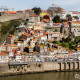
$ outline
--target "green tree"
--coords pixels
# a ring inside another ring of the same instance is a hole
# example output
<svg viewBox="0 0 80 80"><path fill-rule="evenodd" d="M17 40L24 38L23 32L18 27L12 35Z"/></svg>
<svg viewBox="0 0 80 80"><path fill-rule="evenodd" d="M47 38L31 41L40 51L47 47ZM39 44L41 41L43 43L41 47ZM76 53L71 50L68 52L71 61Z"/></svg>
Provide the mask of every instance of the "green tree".
<svg viewBox="0 0 80 80"><path fill-rule="evenodd" d="M79 17L77 16L73 16L75 19L79 19Z"/></svg>
<svg viewBox="0 0 80 80"><path fill-rule="evenodd" d="M27 25L27 21L23 24L26 25Z"/></svg>
<svg viewBox="0 0 80 80"><path fill-rule="evenodd" d="M65 38L63 36L62 41L63 42L65 42Z"/></svg>
<svg viewBox="0 0 80 80"><path fill-rule="evenodd" d="M35 7L31 9L35 11L33 12L37 15L39 15L41 12L41 8L39 7Z"/></svg>
<svg viewBox="0 0 80 80"><path fill-rule="evenodd" d="M55 29L54 28L54 32L57 32L59 30Z"/></svg>
<svg viewBox="0 0 80 80"><path fill-rule="evenodd" d="M40 17L40 22L43 18L44 17Z"/></svg>
<svg viewBox="0 0 80 80"><path fill-rule="evenodd" d="M77 43L79 43L80 41L80 36L77 37L76 36L74 41Z"/></svg>
<svg viewBox="0 0 80 80"><path fill-rule="evenodd" d="M68 36L65 40L65 42L70 42L71 40L70 36L69 38Z"/></svg>
<svg viewBox="0 0 80 80"><path fill-rule="evenodd" d="M58 23L61 21L60 18L60 16L56 15L53 20L53 22Z"/></svg>
<svg viewBox="0 0 80 80"><path fill-rule="evenodd" d="M57 42L58 41L53 41L53 44L56 44Z"/></svg>
<svg viewBox="0 0 80 80"><path fill-rule="evenodd" d="M70 14L67 14L66 17L68 20L68 21L72 19Z"/></svg>

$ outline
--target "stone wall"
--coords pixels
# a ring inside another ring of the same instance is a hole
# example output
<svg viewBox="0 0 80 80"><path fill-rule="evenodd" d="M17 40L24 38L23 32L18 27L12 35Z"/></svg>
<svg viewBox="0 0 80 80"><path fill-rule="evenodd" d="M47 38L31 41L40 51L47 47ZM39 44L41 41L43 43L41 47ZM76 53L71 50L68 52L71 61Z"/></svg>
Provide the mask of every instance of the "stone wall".
<svg viewBox="0 0 80 80"><path fill-rule="evenodd" d="M30 63L27 65L12 65L8 66L7 64L1 66L0 64L0 73L10 73L14 74L17 73L15 74L19 73L23 74L24 73L29 73L40 72L53 71L71 71L78 70L79 72L80 68L80 62L45 62L43 63L40 62L36 63ZM2 66L3 66L3 67L2 68Z"/></svg>
<svg viewBox="0 0 80 80"><path fill-rule="evenodd" d="M24 19L24 20L29 18L29 14L27 13L23 13L21 14L17 14L5 15L0 16L0 22L5 22L10 20L19 19Z"/></svg>
<svg viewBox="0 0 80 80"><path fill-rule="evenodd" d="M7 73L9 71L9 67L8 64L0 64L0 73Z"/></svg>

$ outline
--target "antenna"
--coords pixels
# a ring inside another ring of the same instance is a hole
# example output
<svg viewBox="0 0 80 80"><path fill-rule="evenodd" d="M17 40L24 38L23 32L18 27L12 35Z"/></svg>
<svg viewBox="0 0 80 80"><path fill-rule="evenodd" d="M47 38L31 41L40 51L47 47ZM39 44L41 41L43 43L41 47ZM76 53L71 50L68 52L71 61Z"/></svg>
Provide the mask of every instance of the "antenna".
<svg viewBox="0 0 80 80"><path fill-rule="evenodd" d="M57 6L55 5L57 4L52 4L53 7Z"/></svg>
<svg viewBox="0 0 80 80"><path fill-rule="evenodd" d="M56 4L52 4L53 7L60 7L60 6Z"/></svg>

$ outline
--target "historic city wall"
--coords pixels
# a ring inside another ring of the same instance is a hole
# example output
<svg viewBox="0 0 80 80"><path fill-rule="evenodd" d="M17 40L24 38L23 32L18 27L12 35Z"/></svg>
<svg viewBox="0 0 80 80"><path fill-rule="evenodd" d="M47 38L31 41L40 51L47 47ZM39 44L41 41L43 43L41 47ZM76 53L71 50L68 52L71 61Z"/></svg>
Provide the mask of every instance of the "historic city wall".
<svg viewBox="0 0 80 80"><path fill-rule="evenodd" d="M5 22L10 20L19 19L24 19L24 20L29 18L29 14L27 13L23 13L21 14L17 14L5 15L0 16L0 22Z"/></svg>
<svg viewBox="0 0 80 80"><path fill-rule="evenodd" d="M54 71L79 71L80 69L80 62L46 62L42 63L41 62L37 63L30 63L27 65L10 65L10 66L6 64L4 65L0 65L0 73L4 73L13 74L19 74L30 73L41 72Z"/></svg>

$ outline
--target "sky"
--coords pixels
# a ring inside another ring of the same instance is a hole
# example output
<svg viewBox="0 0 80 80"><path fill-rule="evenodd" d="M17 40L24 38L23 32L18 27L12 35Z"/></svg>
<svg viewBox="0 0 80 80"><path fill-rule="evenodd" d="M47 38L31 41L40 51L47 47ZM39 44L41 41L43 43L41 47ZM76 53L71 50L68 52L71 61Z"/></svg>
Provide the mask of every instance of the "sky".
<svg viewBox="0 0 80 80"><path fill-rule="evenodd" d="M21 10L32 9L34 7L39 7L45 10L49 7L53 5L51 4L56 4L56 5L61 7L68 11L72 11L73 10L78 11L76 10L80 11L80 0L0 0L0 6L5 6L11 9L12 8L14 8L14 10Z"/></svg>

